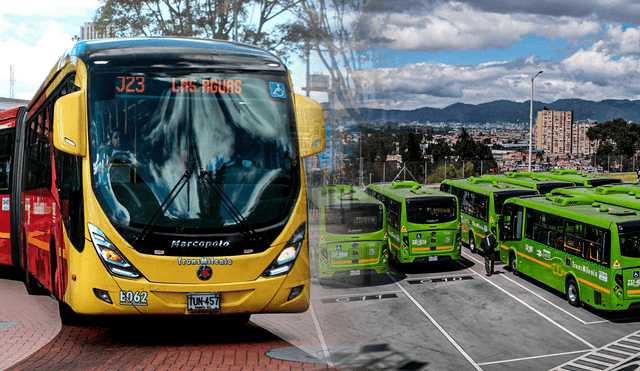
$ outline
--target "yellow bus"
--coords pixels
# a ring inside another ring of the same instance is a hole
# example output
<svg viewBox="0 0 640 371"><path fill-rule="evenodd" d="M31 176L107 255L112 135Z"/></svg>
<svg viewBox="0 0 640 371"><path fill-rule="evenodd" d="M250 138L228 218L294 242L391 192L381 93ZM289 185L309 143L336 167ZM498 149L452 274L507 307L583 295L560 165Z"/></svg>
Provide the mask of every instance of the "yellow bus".
<svg viewBox="0 0 640 371"><path fill-rule="evenodd" d="M59 300L63 323L85 315L116 314L214 314L226 316L233 321L246 322L252 313L303 312L309 307L309 265L306 191L302 158L321 152L326 146L322 108L309 98L294 94L288 70L278 58L260 48L236 43L188 38L139 38L81 41L59 59L27 108L26 119L18 124L17 158L14 208L25 205L13 227L21 238L15 240L23 256L28 292L48 291Z"/></svg>

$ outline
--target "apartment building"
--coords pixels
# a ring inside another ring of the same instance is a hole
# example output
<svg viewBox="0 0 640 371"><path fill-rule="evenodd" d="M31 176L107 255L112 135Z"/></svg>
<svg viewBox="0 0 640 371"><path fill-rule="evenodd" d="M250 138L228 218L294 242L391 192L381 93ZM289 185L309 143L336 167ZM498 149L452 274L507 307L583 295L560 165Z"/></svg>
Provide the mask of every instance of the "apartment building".
<svg viewBox="0 0 640 371"><path fill-rule="evenodd" d="M85 22L83 26L80 27L80 40L87 40L105 38L112 37L111 30L109 26L107 26L106 32L98 32L93 22Z"/></svg>
<svg viewBox="0 0 640 371"><path fill-rule="evenodd" d="M573 123L573 111L556 111L548 109L546 108L538 113L535 128L535 137L536 149L545 151L545 153L566 154L590 154L596 151L596 144L587 139L586 132L594 124L580 123Z"/></svg>

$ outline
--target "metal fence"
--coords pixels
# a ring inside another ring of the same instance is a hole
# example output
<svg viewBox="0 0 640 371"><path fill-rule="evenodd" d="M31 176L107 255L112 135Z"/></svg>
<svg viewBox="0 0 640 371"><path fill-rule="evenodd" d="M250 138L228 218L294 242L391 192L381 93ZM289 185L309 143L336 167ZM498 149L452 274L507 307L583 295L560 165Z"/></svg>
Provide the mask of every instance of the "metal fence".
<svg viewBox="0 0 640 371"><path fill-rule="evenodd" d="M502 161L472 160L447 160L436 162L427 161L423 162L401 162L397 161L375 162L362 162L345 159L332 168L313 168L311 164L307 164L308 176L307 181L312 185L341 184L364 186L371 183L388 182L395 180L412 180L422 184L440 183L443 179L458 178L464 178L483 174L498 173L510 171L528 171L528 163L521 163L514 166L502 166ZM573 169L587 173L619 175L626 173L628 177L634 177L640 167L640 160L634 157L614 156L594 157L588 161L583 160L543 161L532 164L532 170L538 172L559 169Z"/></svg>

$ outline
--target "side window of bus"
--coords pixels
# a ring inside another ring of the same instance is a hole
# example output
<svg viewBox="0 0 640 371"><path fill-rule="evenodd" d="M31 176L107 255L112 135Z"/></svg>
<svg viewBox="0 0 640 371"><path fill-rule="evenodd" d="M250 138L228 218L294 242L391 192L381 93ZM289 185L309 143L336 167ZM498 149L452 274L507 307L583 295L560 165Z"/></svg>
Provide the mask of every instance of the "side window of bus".
<svg viewBox="0 0 640 371"><path fill-rule="evenodd" d="M549 235L549 239L548 244L556 249L564 251L564 241L565 219L555 216L549 215L549 219L548 223L550 230Z"/></svg>
<svg viewBox="0 0 640 371"><path fill-rule="evenodd" d="M446 184L441 184L440 187L440 191L446 192L449 193L450 191L450 187L451 189L450 185Z"/></svg>
<svg viewBox="0 0 640 371"><path fill-rule="evenodd" d="M548 241L549 230L547 224L547 217L545 213L534 211L531 225L532 225L530 238L537 242L547 245Z"/></svg>
<svg viewBox="0 0 640 371"><path fill-rule="evenodd" d="M566 238L565 245L565 251L571 254L578 256L583 256L583 252L584 242L583 237L582 239L585 226L581 223L579 223L572 220L567 220L565 230L566 230L565 237Z"/></svg>
<svg viewBox="0 0 640 371"><path fill-rule="evenodd" d="M598 228L586 226L585 233L585 246L584 257L589 260L596 263L602 264L604 255L605 235L604 231Z"/></svg>

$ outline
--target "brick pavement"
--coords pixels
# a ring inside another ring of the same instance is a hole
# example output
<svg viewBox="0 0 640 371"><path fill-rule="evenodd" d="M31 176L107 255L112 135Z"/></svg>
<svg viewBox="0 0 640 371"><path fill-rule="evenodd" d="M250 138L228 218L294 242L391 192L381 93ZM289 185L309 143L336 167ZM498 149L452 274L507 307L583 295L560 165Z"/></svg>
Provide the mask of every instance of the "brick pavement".
<svg viewBox="0 0 640 371"><path fill-rule="evenodd" d="M328 370L328 366L323 363L304 363L270 358L266 353L275 349L318 344L319 340L310 313L254 315L251 322L243 326L228 327L221 320L203 316L187 317L116 317L90 318L80 326L61 326L56 301L48 296L31 296L27 294L18 272L9 272L3 266L0 270L0 370L16 371L27 370L158 370Z"/></svg>
<svg viewBox="0 0 640 371"><path fill-rule="evenodd" d="M24 285L20 280L20 271L7 267L0 267L0 370L4 370L10 366L24 359L40 349L56 336L61 329L57 301L47 296L29 296L26 292Z"/></svg>

